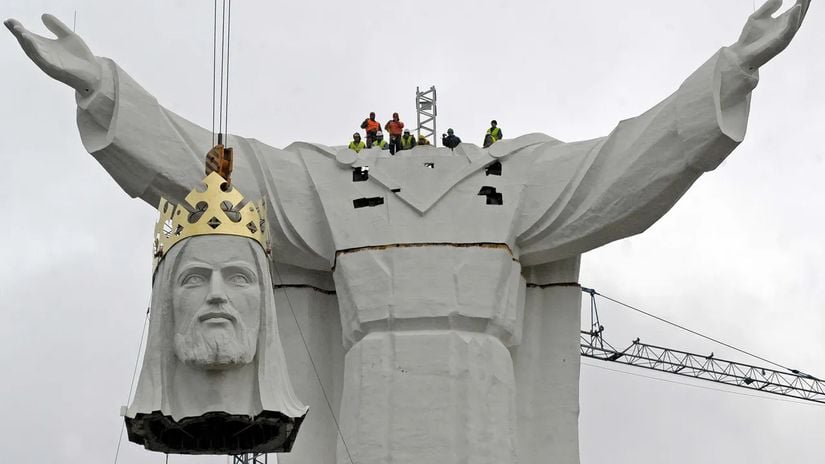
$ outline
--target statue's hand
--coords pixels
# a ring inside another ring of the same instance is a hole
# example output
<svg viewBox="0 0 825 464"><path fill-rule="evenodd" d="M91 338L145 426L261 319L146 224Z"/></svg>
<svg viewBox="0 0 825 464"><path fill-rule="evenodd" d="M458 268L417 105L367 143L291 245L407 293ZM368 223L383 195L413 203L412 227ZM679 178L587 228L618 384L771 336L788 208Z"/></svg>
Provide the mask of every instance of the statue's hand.
<svg viewBox="0 0 825 464"><path fill-rule="evenodd" d="M778 17L771 16L782 6L782 0L769 0L748 18L738 41L729 48L739 56L743 67L750 69L755 69L760 67L786 48L797 32L810 5L810 0L797 0L796 4Z"/></svg>
<svg viewBox="0 0 825 464"><path fill-rule="evenodd" d="M40 36L25 29L21 23L13 19L9 19L3 22L17 39L24 51L35 64L51 77L68 85L84 96L93 93L100 84L102 73L101 67L96 58L81 38L55 17L44 13L42 20L46 27L57 36L56 40Z"/></svg>

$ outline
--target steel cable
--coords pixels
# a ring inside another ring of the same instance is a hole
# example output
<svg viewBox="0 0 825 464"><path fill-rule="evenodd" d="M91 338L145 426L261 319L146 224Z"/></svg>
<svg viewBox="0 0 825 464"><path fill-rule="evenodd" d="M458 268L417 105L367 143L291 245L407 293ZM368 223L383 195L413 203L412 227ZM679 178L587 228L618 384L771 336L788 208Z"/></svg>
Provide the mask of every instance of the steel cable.
<svg viewBox="0 0 825 464"><path fill-rule="evenodd" d="M692 334L726 347L746 355L765 362L779 368L784 369L792 373L797 374L801 371L789 368L743 349L741 349L712 337L708 336L679 324L673 322L645 311L639 308L620 301L602 294L593 289L582 287L583 292L597 295L619 305L640 313Z"/></svg>
<svg viewBox="0 0 825 464"><path fill-rule="evenodd" d="M302 330L293 306L289 297L287 289L283 288L284 294L291 312L295 321L297 329L309 359L327 405L331 415L339 437L341 441L351 464L354 464L354 462L348 446L341 431L340 426L322 381L315 362L312 356ZM274 261L270 261L277 277L278 281L283 285L283 281L277 267L277 265Z"/></svg>
<svg viewBox="0 0 825 464"><path fill-rule="evenodd" d="M149 320L150 311L150 307L147 307L146 314L141 332L137 355L130 384L129 393L127 394L126 405L128 406L130 400L134 389L135 380L139 365L139 362L141 358L141 353L147 325ZM125 424L120 427L120 433L116 449L116 455L115 453L114 463L117 464L119 456L119 451L122 443L123 431L125 427Z"/></svg>

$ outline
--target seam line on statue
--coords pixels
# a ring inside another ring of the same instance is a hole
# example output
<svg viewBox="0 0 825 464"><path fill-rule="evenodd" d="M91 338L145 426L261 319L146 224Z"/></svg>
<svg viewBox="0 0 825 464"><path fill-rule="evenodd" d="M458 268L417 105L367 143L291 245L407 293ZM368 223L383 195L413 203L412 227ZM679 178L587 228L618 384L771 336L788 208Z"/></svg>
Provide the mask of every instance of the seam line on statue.
<svg viewBox="0 0 825 464"><path fill-rule="evenodd" d="M333 290L329 290L307 284L273 284L273 289L275 290L279 289L294 288L308 288L321 293L329 295L335 295L337 291Z"/></svg>
<svg viewBox="0 0 825 464"><path fill-rule="evenodd" d="M515 257L510 246L505 243L487 242L465 243L441 242L432 242L428 243L401 243L380 245L366 246L337 250L335 254L335 262L332 267L334 271L337 264L337 259L339 255L374 250L383 250L395 248L439 247L472 248L479 248L502 249L506 250L514 262L519 262L518 258Z"/></svg>
<svg viewBox="0 0 825 464"><path fill-rule="evenodd" d="M570 287L581 288L581 284L577 282L562 282L542 284L532 283L528 282L526 285L527 288L538 288L540 289L556 287Z"/></svg>

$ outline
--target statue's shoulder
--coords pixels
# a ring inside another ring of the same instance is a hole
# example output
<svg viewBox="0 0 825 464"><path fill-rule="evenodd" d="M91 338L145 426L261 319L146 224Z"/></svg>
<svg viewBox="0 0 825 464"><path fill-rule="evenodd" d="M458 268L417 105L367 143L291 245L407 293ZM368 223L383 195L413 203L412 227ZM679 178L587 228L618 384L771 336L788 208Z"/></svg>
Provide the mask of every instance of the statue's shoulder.
<svg viewBox="0 0 825 464"><path fill-rule="evenodd" d="M523 160L529 153L533 153L536 148L543 147L548 147L560 145L564 145L564 142L542 133L530 133L511 139L506 139L496 142L485 150L493 158L503 161L507 159L512 161Z"/></svg>
<svg viewBox="0 0 825 464"><path fill-rule="evenodd" d="M355 164L359 157L354 151L342 146L336 147L332 147L317 143L303 142L294 142L283 149L296 154L308 164L327 164L327 162L333 162L333 164L351 165Z"/></svg>

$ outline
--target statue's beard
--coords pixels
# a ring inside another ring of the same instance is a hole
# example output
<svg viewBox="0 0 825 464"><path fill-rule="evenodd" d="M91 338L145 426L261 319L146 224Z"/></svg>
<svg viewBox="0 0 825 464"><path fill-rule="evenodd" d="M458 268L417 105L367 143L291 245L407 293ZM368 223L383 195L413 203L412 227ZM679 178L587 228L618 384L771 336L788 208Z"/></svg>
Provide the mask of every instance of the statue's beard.
<svg viewBox="0 0 825 464"><path fill-rule="evenodd" d="M237 318L229 329L225 328L208 328L202 327L200 322L195 317L183 334L179 333L174 336L174 343L175 353L179 360L187 365L203 369L214 370L228 369L248 364L253 360L256 350L257 334L249 333L242 319Z"/></svg>

